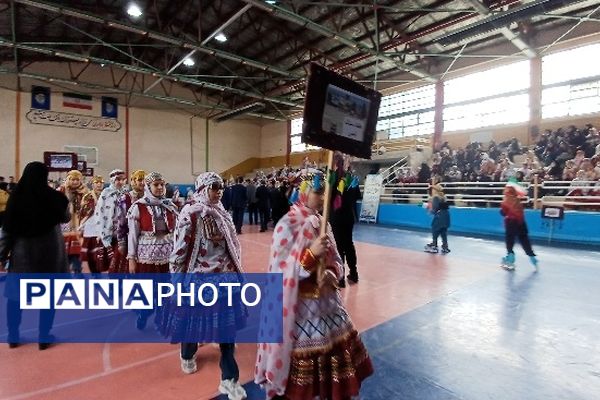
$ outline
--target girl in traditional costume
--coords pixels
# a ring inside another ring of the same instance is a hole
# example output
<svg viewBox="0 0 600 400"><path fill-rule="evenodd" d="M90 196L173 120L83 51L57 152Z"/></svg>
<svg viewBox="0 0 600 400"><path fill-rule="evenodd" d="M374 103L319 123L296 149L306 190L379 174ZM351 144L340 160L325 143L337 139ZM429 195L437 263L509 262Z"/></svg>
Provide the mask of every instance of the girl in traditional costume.
<svg viewBox="0 0 600 400"><path fill-rule="evenodd" d="M83 181L83 176L81 172L77 170L72 170L67 173L66 179L64 184L60 186L58 190L68 198L69 202L69 211L71 215L70 221L62 225L62 229L65 243L65 246L72 272L81 274L82 270L80 257L81 249L80 215L82 200L84 196L89 192Z"/></svg>
<svg viewBox="0 0 600 400"><path fill-rule="evenodd" d="M324 202L322 181L317 174L312 180L305 180L292 196L293 205L290 211L276 224L268 272L283 273L283 343L266 343L259 345L255 373L255 382L264 388L268 399L285 399L292 400L319 399L342 400L358 396L362 381L373 373L371 360L343 304L336 284L343 276L341 260L336 248L332 230L328 224L326 236L318 237L322 218L319 214ZM320 262L324 263L323 268L319 267Z"/></svg>
<svg viewBox="0 0 600 400"><path fill-rule="evenodd" d="M117 231L119 227L120 215L120 200L126 180L125 172L119 169L114 169L109 175L111 184L101 193L96 206L95 213L96 222L98 226L99 236L99 240L106 249L109 250L110 264L109 273L123 273L127 272L127 261L123 252L118 246Z"/></svg>
<svg viewBox="0 0 600 400"><path fill-rule="evenodd" d="M128 232L128 225L127 214L133 203L142 198L145 192L145 182L146 172L143 170L135 170L130 176L130 182L131 190L124 192L119 199L117 236L119 251L124 254L127 254Z"/></svg>
<svg viewBox="0 0 600 400"><path fill-rule="evenodd" d="M145 193L143 197L133 203L127 212L128 232L127 256L130 273L147 273L152 274L169 272L169 258L173 249L173 236L178 210L171 200L165 197L166 183L162 175L156 171L145 176ZM152 314L152 310L139 310L136 325L139 330L144 329L148 316Z"/></svg>
<svg viewBox="0 0 600 400"><path fill-rule="evenodd" d="M223 182L219 175L213 172L207 172L198 176L195 183L196 190L194 194L192 203L184 206L177 220L174 248L170 258L170 269L172 273L181 274L239 273L243 273L241 262L241 247L236 235L233 220L220 201L223 194ZM239 307L227 307L222 310L207 312L203 314L194 312L189 316L177 316L177 312L171 314L172 321L168 325L172 336L178 332L191 331L202 328L206 332L233 332L232 337L237 329L243 327L246 316ZM221 373L220 392L227 395L230 400L246 399L246 392L238 381L239 377L239 369L234 357L235 343L220 343L221 357L220 361ZM181 368L184 373L191 374L197 370L195 355L199 339L192 343L181 343ZM220 341L224 338L211 337L207 334L203 341Z"/></svg>
<svg viewBox="0 0 600 400"><path fill-rule="evenodd" d="M81 262L87 262L91 273L98 273L102 271L102 266L98 265L92 251L97 248L99 243L97 239L99 233L94 213L96 205L104 187L104 179L100 176L96 176L91 179L92 190L83 196L79 215L80 221L80 226L83 231L83 242L80 255Z"/></svg>
<svg viewBox="0 0 600 400"><path fill-rule="evenodd" d="M142 198L134 202L127 213L128 229L128 253L129 273L169 273L169 258L173 249L173 233L178 212L176 207L171 200L165 197L165 187L166 183L162 175L156 171L145 176L145 193Z"/></svg>

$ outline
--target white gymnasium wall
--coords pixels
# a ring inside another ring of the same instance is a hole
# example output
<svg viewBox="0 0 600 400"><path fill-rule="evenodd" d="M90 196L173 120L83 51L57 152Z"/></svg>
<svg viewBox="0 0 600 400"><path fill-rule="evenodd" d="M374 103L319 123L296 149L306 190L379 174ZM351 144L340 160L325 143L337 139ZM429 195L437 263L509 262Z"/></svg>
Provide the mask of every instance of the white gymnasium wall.
<svg viewBox="0 0 600 400"><path fill-rule="evenodd" d="M260 157L263 158L267 157L284 156L287 150L287 122L273 122L265 124L262 128L260 152Z"/></svg>
<svg viewBox="0 0 600 400"><path fill-rule="evenodd" d="M15 161L15 122L16 92L10 91L11 90L0 89L0 176L4 176L7 178L11 175L15 175L14 167Z"/></svg>
<svg viewBox="0 0 600 400"><path fill-rule="evenodd" d="M192 120L192 140L190 140L190 114L166 110L159 110L131 107L129 123L130 140L129 165L130 171L136 169L157 170L163 173L170 182L193 183L194 174L206 171L206 124L204 119L196 118ZM31 92L22 92L20 112L21 136L20 144L21 170L29 161L42 160L44 151L64 151L63 145L72 145L97 147L99 163L95 168L95 172L107 176L109 171L115 168L125 168L125 139L126 109L119 106L118 119L123 127L117 132L110 132L33 124L25 118L31 104ZM208 168L219 173L251 157L259 157L261 153L261 126L245 121L230 121L217 124L209 122ZM15 171L15 121L16 91L0 89L0 176L21 175ZM100 100L95 98L93 102L93 110L63 109L62 104L62 94L53 89L51 100L51 110L100 116ZM190 148L193 141L193 152Z"/></svg>
<svg viewBox="0 0 600 400"><path fill-rule="evenodd" d="M247 159L260 156L261 147L261 127L257 124L246 121L238 121L233 120L219 123L209 123L209 169L220 173L235 165ZM200 132L206 132L204 126ZM202 120L203 126L206 122Z"/></svg>

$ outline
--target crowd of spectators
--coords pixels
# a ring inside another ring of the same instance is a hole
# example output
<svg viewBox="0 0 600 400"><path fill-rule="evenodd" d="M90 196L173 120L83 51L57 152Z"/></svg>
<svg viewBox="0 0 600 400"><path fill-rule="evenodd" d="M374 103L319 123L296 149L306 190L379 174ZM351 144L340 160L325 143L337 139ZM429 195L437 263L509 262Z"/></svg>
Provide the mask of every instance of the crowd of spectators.
<svg viewBox="0 0 600 400"><path fill-rule="evenodd" d="M500 143L490 142L486 144L475 142L470 143L464 148L454 149L446 142L441 146L440 150L433 154L430 164L424 162L418 170L405 167L398 168L388 178L388 183L428 183L432 175L440 175L444 182L501 182L513 177L522 182L531 182L536 173L540 181L596 181L600 179L600 135L595 127L588 125L581 129L571 126L567 129L547 130L538 137L535 145L524 147L516 138Z"/></svg>
<svg viewBox="0 0 600 400"><path fill-rule="evenodd" d="M532 184L536 176L539 183L553 181L569 181L559 189L543 188L538 195L567 195L571 196L600 195L600 160L600 134L594 126L589 124L580 129L572 126L555 130L547 130L538 136L532 146L523 146L516 138L500 143L492 141L486 144L473 141L463 148L453 149L447 142L443 143L438 152L434 153L429 163L422 163L419 168L399 167L385 181L389 184L416 183L429 183L433 176L440 176L445 183L460 182L504 182L513 177L520 182ZM491 190L478 192L476 188L469 194L494 194ZM407 189L396 189L395 193L405 193Z"/></svg>

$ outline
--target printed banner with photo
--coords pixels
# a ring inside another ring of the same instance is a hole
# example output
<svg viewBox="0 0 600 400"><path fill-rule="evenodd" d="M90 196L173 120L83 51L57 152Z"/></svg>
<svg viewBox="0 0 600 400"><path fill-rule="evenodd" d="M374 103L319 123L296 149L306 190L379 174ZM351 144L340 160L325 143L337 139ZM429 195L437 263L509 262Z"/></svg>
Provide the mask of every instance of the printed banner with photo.
<svg viewBox="0 0 600 400"><path fill-rule="evenodd" d="M328 85L326 95L326 101L324 109L322 127L323 131L361 142L365 141L364 135L366 127L368 111L370 106L370 100L347 91L333 85Z"/></svg>

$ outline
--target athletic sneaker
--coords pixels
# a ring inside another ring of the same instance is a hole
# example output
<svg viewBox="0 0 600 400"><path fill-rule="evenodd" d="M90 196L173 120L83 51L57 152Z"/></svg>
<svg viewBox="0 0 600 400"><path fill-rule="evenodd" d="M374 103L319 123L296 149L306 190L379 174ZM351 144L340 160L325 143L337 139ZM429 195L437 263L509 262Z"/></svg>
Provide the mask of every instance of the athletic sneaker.
<svg viewBox="0 0 600 400"><path fill-rule="evenodd" d="M443 254L445 254L450 253L450 249L446 247L442 247L441 252Z"/></svg>
<svg viewBox="0 0 600 400"><path fill-rule="evenodd" d="M227 394L229 400L239 400L246 399L247 396L246 392L239 382L232 379L222 380L219 386L219 392L223 394Z"/></svg>
<svg viewBox="0 0 600 400"><path fill-rule="evenodd" d="M432 243L428 244L424 247L425 252L432 253L438 253L438 247Z"/></svg>
<svg viewBox="0 0 600 400"><path fill-rule="evenodd" d="M183 373L188 374L192 374L196 372L197 370L197 366L196 359L194 358L187 360L180 357L181 361L181 368Z"/></svg>

